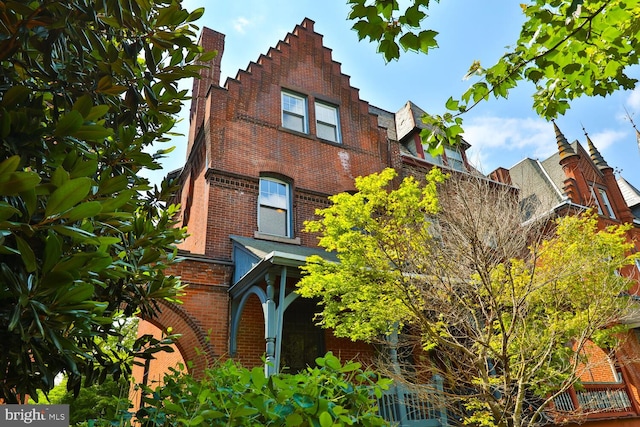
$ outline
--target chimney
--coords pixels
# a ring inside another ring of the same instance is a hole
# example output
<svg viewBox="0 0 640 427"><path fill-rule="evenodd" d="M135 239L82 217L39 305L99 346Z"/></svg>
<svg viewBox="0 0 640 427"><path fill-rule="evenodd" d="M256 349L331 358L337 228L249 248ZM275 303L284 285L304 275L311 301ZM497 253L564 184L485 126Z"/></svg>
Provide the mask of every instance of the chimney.
<svg viewBox="0 0 640 427"><path fill-rule="evenodd" d="M200 78L194 78L192 89L192 96L190 114L189 151L194 142L195 136L205 121L204 114L206 107L206 98L211 86L220 87L221 65L221 61L224 49L224 43L225 35L206 27L203 27L198 44L203 47L205 52L212 51L216 51L217 55L211 60L203 63L198 62L197 64L206 66L199 71Z"/></svg>

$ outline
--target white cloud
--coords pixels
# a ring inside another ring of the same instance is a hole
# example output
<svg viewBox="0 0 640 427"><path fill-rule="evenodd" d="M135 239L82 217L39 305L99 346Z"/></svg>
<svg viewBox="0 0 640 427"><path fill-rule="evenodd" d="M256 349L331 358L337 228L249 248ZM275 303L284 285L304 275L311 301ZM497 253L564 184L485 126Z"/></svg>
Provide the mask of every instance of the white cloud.
<svg viewBox="0 0 640 427"><path fill-rule="evenodd" d="M596 147L601 153L611 147L617 142L622 142L627 140L629 136L628 132L607 129L602 131L588 135L593 142Z"/></svg>
<svg viewBox="0 0 640 427"><path fill-rule="evenodd" d="M637 88L630 92L629 97L628 97L626 102L627 106L634 110L639 110L640 108L640 88Z"/></svg>
<svg viewBox="0 0 640 427"><path fill-rule="evenodd" d="M554 154L557 150L556 136L551 123L541 119L529 118L507 118L491 116L485 116L468 120L465 124L464 139L472 145L467 154L469 161L483 172L488 173L499 167L509 168L524 158L530 158L543 160ZM605 157L628 139L629 135L626 130L604 129L589 135L595 146ZM576 139L571 137L571 130L566 130L567 139L571 142ZM586 149L586 143L581 135L579 139Z"/></svg>
<svg viewBox="0 0 640 427"><path fill-rule="evenodd" d="M484 171L488 172L500 166L505 167L510 167L518 161L525 157L540 158L545 158L554 153L557 148L553 131L552 124L541 119L524 118L526 119L485 116L472 119L465 123L464 139L473 146L467 153L471 162Z"/></svg>
<svg viewBox="0 0 640 427"><path fill-rule="evenodd" d="M242 16L240 16L233 21L233 28L238 32L242 34L244 34L246 30L247 27L251 25L251 21L246 18Z"/></svg>

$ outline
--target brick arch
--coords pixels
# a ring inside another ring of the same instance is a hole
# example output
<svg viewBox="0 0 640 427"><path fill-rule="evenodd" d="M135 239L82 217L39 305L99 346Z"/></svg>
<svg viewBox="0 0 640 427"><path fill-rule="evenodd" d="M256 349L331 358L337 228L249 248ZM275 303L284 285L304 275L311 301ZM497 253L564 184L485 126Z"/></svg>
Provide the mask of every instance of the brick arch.
<svg viewBox="0 0 640 427"><path fill-rule="evenodd" d="M197 376L202 373L209 363L217 358L213 347L204 329L200 326L199 322L182 307L176 304L165 301L159 301L160 311L153 319L142 319L149 322L164 331L171 327L172 333L182 335L177 341L176 346L186 362L191 362L191 366L188 369L189 373Z"/></svg>

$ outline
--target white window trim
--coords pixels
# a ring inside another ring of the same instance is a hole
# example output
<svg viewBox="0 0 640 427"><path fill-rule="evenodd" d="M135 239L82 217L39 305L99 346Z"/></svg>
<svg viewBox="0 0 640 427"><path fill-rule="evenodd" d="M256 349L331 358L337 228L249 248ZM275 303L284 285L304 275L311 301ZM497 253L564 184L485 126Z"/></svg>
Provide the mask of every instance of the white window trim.
<svg viewBox="0 0 640 427"><path fill-rule="evenodd" d="M604 206L608 212L607 213L610 218L616 219L615 213L608 197L606 190L602 188L598 188L598 191L600 195Z"/></svg>
<svg viewBox="0 0 640 427"><path fill-rule="evenodd" d="M300 132L298 129L295 129L285 126L285 116L288 115L302 118L302 133L309 133L308 118L308 102L306 97L286 90L281 90L281 123L284 128L289 129L293 131ZM285 109L285 96L287 96L298 100L303 103L303 114L301 115L295 112L290 111Z"/></svg>
<svg viewBox="0 0 640 427"><path fill-rule="evenodd" d="M341 137L340 120L339 109L336 105L321 101L315 100L316 126L316 136L321 139L337 143L341 143ZM318 118L318 106L324 107L333 111L333 117L336 123L331 123L323 121ZM318 128L318 124L322 124L322 125L335 128L336 139L329 139L319 136Z"/></svg>
<svg viewBox="0 0 640 427"><path fill-rule="evenodd" d="M258 192L258 198L257 215L258 233L261 235L266 235L279 237L288 239L292 238L292 209L291 186L288 182L274 178L268 177L260 177ZM261 229L261 206L272 208L279 208L285 210L285 233L284 235L268 233ZM285 207L275 206L271 204L263 203L262 193L261 189L263 181L270 181L285 186L286 191L285 196Z"/></svg>

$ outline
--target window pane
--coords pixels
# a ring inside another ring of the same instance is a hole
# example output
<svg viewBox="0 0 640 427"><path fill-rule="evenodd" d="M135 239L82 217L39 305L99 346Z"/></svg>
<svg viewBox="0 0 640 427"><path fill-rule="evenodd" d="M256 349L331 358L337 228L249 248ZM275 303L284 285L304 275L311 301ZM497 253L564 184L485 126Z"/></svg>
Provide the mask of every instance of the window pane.
<svg viewBox="0 0 640 427"><path fill-rule="evenodd" d="M427 162L437 165L442 165L442 157L441 155L433 156L429 151L429 145L425 144L423 144L423 148L424 158Z"/></svg>
<svg viewBox="0 0 640 427"><path fill-rule="evenodd" d="M304 117L292 115L285 112L283 114L283 126L289 129L295 130L301 132L305 132L304 125Z"/></svg>
<svg viewBox="0 0 640 427"><path fill-rule="evenodd" d="M445 152L447 160L447 165L452 168L456 170L463 171L464 169L464 164L463 160L462 155L458 149L448 148L445 147Z"/></svg>
<svg viewBox="0 0 640 427"><path fill-rule="evenodd" d="M324 123L336 125L337 123L337 119L336 108L328 106L318 103L316 103L316 120Z"/></svg>
<svg viewBox="0 0 640 427"><path fill-rule="evenodd" d="M283 94L283 110L297 114L303 116L305 112L304 100L301 98L292 96L287 94Z"/></svg>
<svg viewBox="0 0 640 427"><path fill-rule="evenodd" d="M260 217L259 231L266 234L282 236L287 236L287 219L286 210L282 209L273 208L265 206L260 206L259 219Z"/></svg>
<svg viewBox="0 0 640 427"><path fill-rule="evenodd" d="M337 142L337 134L336 127L334 126L318 122L317 125L317 135L318 137L326 140L333 141Z"/></svg>
<svg viewBox="0 0 640 427"><path fill-rule="evenodd" d="M607 211L607 215L612 218L616 218L612 207L607 195L606 191L602 189L598 189L603 202L605 207Z"/></svg>
<svg viewBox="0 0 640 427"><path fill-rule="evenodd" d="M260 185L260 204L277 208L287 209L287 188L285 184L270 180L261 180Z"/></svg>

